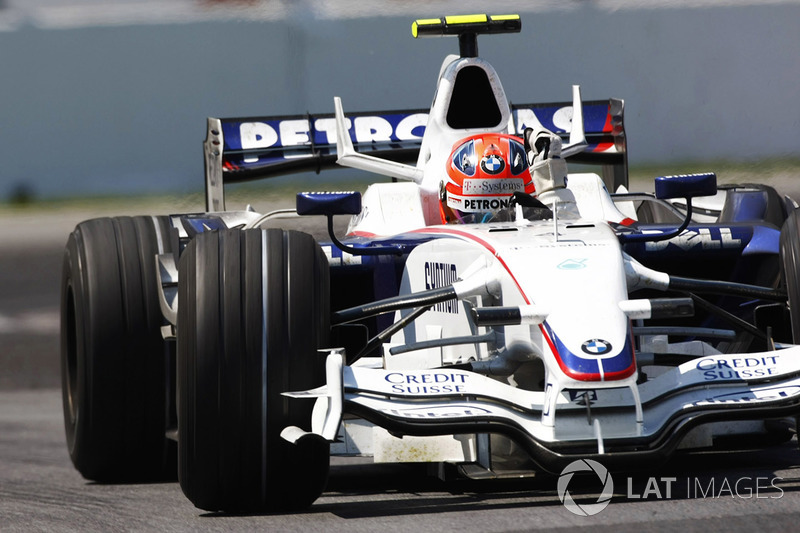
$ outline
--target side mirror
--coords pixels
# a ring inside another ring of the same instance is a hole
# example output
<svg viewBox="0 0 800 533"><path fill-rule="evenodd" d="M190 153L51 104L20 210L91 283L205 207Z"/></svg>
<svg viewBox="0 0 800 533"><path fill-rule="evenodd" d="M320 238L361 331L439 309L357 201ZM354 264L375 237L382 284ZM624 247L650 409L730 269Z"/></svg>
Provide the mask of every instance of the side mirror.
<svg viewBox="0 0 800 533"><path fill-rule="evenodd" d="M361 193L357 191L350 191L348 192L302 192L297 194L296 199L296 211L300 216L321 215L329 216L346 214L353 215L359 214L362 208L361 199Z"/></svg>
<svg viewBox="0 0 800 533"><path fill-rule="evenodd" d="M618 237L622 243L639 242L647 241L652 242L667 240L676 237L687 228L692 216L692 197L712 196L716 194L717 190L715 173L696 174L655 177L655 197L662 200L680 198L686 198L686 216L681 225L676 229L665 231L657 231L645 233L619 233Z"/></svg>
<svg viewBox="0 0 800 533"><path fill-rule="evenodd" d="M699 174L678 175L670 176L655 177L655 196L659 199L689 198L715 195L717 191L716 177L716 173L703 173Z"/></svg>
<svg viewBox="0 0 800 533"><path fill-rule="evenodd" d="M301 192L296 195L296 213L301 216L322 215L327 216L327 229L332 242L341 250L352 255L374 255L401 254L406 252L406 245L402 244L385 245L381 246L361 245L357 247L347 245L341 242L334 233L333 220L333 215L359 215L362 209L361 193L357 191L348 192Z"/></svg>

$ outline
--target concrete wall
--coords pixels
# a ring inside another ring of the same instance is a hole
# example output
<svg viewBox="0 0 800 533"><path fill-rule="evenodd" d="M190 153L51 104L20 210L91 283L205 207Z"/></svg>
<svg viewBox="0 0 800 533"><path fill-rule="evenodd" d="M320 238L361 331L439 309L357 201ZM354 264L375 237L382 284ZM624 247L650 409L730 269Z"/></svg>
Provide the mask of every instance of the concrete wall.
<svg viewBox="0 0 800 533"><path fill-rule="evenodd" d="M346 111L428 107L442 57L457 50L456 39L411 39L410 20L427 13L411 13L406 17L363 18L351 20L322 20L298 16L271 22L220 22L49 30L28 26L0 32L0 199L20 183L27 183L37 195L179 192L202 189L202 151L205 117L332 112L332 96L342 96ZM569 100L571 83L582 84L584 99L624 97L631 163L719 159L740 159L800 155L800 108L797 104L800 82L800 4L794 3L767 6L611 11L587 3L572 12L524 13L521 35L481 37L479 54L495 65L512 102Z"/></svg>

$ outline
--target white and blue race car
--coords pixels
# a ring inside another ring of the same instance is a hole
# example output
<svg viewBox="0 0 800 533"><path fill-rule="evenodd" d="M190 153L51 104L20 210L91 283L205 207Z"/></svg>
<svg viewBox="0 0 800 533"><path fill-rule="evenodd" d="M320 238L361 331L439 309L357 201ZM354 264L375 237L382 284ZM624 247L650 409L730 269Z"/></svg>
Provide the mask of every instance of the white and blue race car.
<svg viewBox="0 0 800 533"><path fill-rule="evenodd" d="M200 509L234 511L289 510L308 506L324 491L331 455L373 457L376 462L430 462L475 479L559 472L574 459L591 458L610 468L651 468L679 449L710 448L735 435L762 435L764 445L790 437L800 401L800 221L796 203L764 185L718 186L712 173L655 178L655 194L629 193L622 100L582 102L576 86L570 103L510 105L493 66L478 56L478 34L520 32L520 17L477 15L415 21L413 36L457 35L461 54L444 59L431 109L345 115L338 97L333 115L209 119L206 146L206 213L96 219L79 224L67 242L62 279L62 366L65 425L70 456L84 478L102 481L153 480L178 475L183 492ZM328 218L329 243L293 230L261 229L276 214L226 210L224 184L338 164L392 178L358 192L299 193L295 213ZM332 221L335 215L352 215L346 236L335 236ZM572 163L597 166L598 172L567 173Z"/></svg>

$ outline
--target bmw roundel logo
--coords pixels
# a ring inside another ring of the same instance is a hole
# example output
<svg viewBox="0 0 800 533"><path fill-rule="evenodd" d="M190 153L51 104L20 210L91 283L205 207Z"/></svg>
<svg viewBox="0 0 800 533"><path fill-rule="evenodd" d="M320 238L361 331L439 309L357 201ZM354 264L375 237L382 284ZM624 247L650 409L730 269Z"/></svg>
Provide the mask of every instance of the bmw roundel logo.
<svg viewBox="0 0 800 533"><path fill-rule="evenodd" d="M490 154L482 159L480 163L482 170L489 174L499 174L504 170L505 166L505 162L502 157L494 154Z"/></svg>
<svg viewBox="0 0 800 533"><path fill-rule="evenodd" d="M601 339L591 339L584 342L581 347L582 351L588 354L593 355L601 355L606 353L610 351L612 347L611 343Z"/></svg>

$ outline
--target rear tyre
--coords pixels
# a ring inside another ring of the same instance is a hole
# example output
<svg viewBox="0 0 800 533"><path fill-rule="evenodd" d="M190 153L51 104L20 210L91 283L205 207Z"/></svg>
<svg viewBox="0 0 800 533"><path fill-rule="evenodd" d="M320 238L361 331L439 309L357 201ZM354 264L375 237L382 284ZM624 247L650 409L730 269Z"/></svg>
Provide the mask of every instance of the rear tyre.
<svg viewBox="0 0 800 533"><path fill-rule="evenodd" d="M168 383L171 379L169 347L162 337L160 329L164 322L159 305L154 255L171 251L170 225L167 217L120 217L89 220L78 225L69 237L64 256L61 289L61 358L63 407L67 442L72 463L85 478L97 481L144 481L174 478L176 467L176 447L165 436L169 421Z"/></svg>
<svg viewBox="0 0 800 533"><path fill-rule="evenodd" d="M179 479L183 492L199 508L212 511L245 512L300 509L309 506L323 491L329 468L329 443L315 439L303 439L292 445L280 437L281 430L293 424L309 432L313 401L285 398L281 392L311 389L324 383L324 358L316 351L327 344L329 332L329 277L327 260L312 236L303 233L277 230L230 230L200 234L186 248L179 265L178 358Z"/></svg>
<svg viewBox="0 0 800 533"><path fill-rule="evenodd" d="M790 312L791 329L794 343L800 343L800 217L799 210L794 210L788 216L782 227L780 237L780 253L782 261L782 273L788 295L788 300Z"/></svg>

